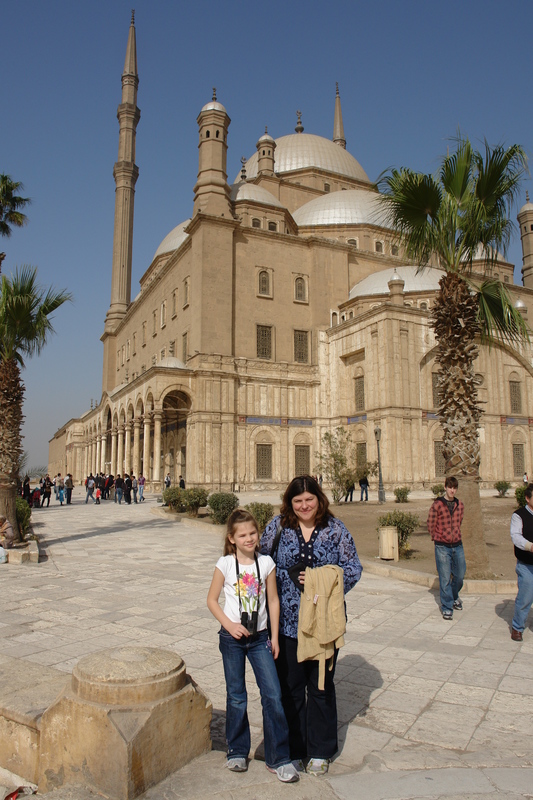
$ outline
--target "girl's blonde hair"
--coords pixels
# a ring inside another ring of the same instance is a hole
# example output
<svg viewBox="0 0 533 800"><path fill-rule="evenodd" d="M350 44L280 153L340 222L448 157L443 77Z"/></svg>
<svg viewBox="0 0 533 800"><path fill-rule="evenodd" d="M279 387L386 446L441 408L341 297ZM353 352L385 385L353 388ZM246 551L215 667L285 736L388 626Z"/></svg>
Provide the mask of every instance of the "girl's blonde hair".
<svg viewBox="0 0 533 800"><path fill-rule="evenodd" d="M242 508L236 508L230 515L227 521L227 524L223 555L234 555L236 552L236 547L234 543L230 541L230 536L233 537L235 533L237 524L249 522L253 524L259 534L259 530L257 522L254 516L248 511ZM259 549L259 541L256 548L256 553Z"/></svg>

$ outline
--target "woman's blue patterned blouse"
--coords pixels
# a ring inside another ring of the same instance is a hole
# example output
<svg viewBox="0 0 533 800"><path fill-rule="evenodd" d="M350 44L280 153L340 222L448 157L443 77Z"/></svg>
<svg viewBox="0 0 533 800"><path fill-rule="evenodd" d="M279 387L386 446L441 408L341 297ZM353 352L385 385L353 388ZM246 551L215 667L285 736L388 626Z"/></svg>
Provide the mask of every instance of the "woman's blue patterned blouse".
<svg viewBox="0 0 533 800"><path fill-rule="evenodd" d="M338 518L330 517L328 525L319 530L313 543L313 568L331 564L341 566L344 571L344 590L345 594L356 584L362 574L362 569L353 538L343 523ZM298 622L300 599L300 592L289 576L288 569L300 561L301 545L297 531L289 528L283 528L277 552L274 558L276 562L276 576L280 605L280 633L291 638L298 638ZM270 555L278 528L279 515L266 526L261 539L260 548L261 554Z"/></svg>

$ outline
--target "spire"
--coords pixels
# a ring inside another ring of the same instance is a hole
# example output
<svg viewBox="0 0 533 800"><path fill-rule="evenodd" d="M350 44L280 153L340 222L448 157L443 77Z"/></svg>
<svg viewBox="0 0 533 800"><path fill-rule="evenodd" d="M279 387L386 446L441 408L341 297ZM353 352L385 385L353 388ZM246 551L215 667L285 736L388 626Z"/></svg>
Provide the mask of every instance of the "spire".
<svg viewBox="0 0 533 800"><path fill-rule="evenodd" d="M344 137L344 132L342 116L341 103L339 92L338 81L336 84L336 93L335 104L334 121L333 142L346 150L346 141Z"/></svg>
<svg viewBox="0 0 533 800"><path fill-rule="evenodd" d="M132 10L128 41L125 60L124 71L122 76L124 81L125 76L130 76L136 78L138 83L137 65L136 46L135 23L135 11Z"/></svg>
<svg viewBox="0 0 533 800"><path fill-rule="evenodd" d="M302 112L300 111L296 111L297 117L297 124L295 128L296 133L303 133L304 129L304 128L301 121Z"/></svg>

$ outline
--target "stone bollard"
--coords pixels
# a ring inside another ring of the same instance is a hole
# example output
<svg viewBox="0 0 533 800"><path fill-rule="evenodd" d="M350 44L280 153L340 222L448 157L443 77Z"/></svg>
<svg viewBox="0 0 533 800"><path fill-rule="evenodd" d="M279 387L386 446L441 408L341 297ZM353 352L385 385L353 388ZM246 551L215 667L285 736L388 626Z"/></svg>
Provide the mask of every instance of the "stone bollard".
<svg viewBox="0 0 533 800"><path fill-rule="evenodd" d="M89 785L119 800L134 798L199 755L211 749L210 728L212 704L187 674L183 660L174 652L146 647L121 647L93 653L80 660L73 671L71 684L44 713L41 720L40 755L38 782L40 792L48 792L67 784Z"/></svg>

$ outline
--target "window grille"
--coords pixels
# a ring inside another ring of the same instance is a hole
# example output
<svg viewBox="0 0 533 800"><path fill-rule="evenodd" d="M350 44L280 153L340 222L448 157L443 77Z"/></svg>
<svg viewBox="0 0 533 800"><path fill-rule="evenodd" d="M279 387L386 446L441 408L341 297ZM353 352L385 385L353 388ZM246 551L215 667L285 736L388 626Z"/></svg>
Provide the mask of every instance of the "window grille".
<svg viewBox="0 0 533 800"><path fill-rule="evenodd" d="M324 183L324 192L329 193L331 189L330 184L328 183Z"/></svg>
<svg viewBox="0 0 533 800"><path fill-rule="evenodd" d="M446 464L445 459L443 453L443 441L435 441L434 444L435 468L435 477L445 477L446 473Z"/></svg>
<svg viewBox="0 0 533 800"><path fill-rule="evenodd" d="M351 238L350 237L347 241L347 243L357 249L358 245L358 243L357 239Z"/></svg>
<svg viewBox="0 0 533 800"><path fill-rule="evenodd" d="M301 277L296 278L294 287L295 293L295 300L300 301L306 301L306 291L305 280Z"/></svg>
<svg viewBox="0 0 533 800"><path fill-rule="evenodd" d="M270 277L268 271L262 270L259 274L259 295L270 295Z"/></svg>
<svg viewBox="0 0 533 800"><path fill-rule="evenodd" d="M510 396L511 408L511 413L522 413L521 385L519 381L509 381Z"/></svg>
<svg viewBox="0 0 533 800"><path fill-rule="evenodd" d="M433 408L439 409L441 402L440 393L440 374L437 372L432 372L432 400Z"/></svg>
<svg viewBox="0 0 533 800"><path fill-rule="evenodd" d="M379 241L376 241L375 244L375 252L378 253L383 253L383 243Z"/></svg>
<svg viewBox="0 0 533 800"><path fill-rule="evenodd" d="M272 326L257 325L257 358L270 359L272 358Z"/></svg>
<svg viewBox="0 0 533 800"><path fill-rule="evenodd" d="M310 445L295 445L295 476L306 475L310 474Z"/></svg>
<svg viewBox="0 0 533 800"><path fill-rule="evenodd" d="M272 479L272 445L268 444L256 444L256 475L257 479Z"/></svg>
<svg viewBox="0 0 533 800"><path fill-rule="evenodd" d="M513 467L514 477L521 477L525 471L525 459L524 444L512 444L513 462Z"/></svg>
<svg viewBox="0 0 533 800"><path fill-rule="evenodd" d="M309 359L308 336L308 332L295 330L294 333L294 361L301 363L308 363Z"/></svg>
<svg viewBox="0 0 533 800"><path fill-rule="evenodd" d="M260 219L256 218L253 218L252 221L252 227L255 228L261 228L261 223Z"/></svg>
<svg viewBox="0 0 533 800"><path fill-rule="evenodd" d="M269 221L268 224L268 230L273 232L277 231L277 225L275 222Z"/></svg>
<svg viewBox="0 0 533 800"><path fill-rule="evenodd" d="M356 458L356 466L359 467L364 466L367 462L367 442L356 442L356 453L355 451Z"/></svg>
<svg viewBox="0 0 533 800"><path fill-rule="evenodd" d="M182 360L184 364L186 363L188 356L188 334L184 333L182 337Z"/></svg>
<svg viewBox="0 0 533 800"><path fill-rule="evenodd" d="M360 376L355 378L355 411L364 411L365 407L365 397L364 380L364 376Z"/></svg>

